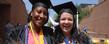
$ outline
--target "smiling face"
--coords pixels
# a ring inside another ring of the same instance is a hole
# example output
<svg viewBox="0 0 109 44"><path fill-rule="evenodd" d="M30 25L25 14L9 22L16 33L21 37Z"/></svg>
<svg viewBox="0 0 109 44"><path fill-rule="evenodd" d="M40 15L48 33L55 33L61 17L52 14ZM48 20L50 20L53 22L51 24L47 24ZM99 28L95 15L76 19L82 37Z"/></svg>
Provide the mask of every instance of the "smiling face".
<svg viewBox="0 0 109 44"><path fill-rule="evenodd" d="M32 18L32 21L34 25L38 27L42 27L42 24L43 26L47 19L47 12L48 12L46 8L40 6L38 7L37 7L33 10L31 14Z"/></svg>
<svg viewBox="0 0 109 44"><path fill-rule="evenodd" d="M63 12L60 17L60 26L63 32L70 32L72 30L73 24L73 15L69 13L65 12Z"/></svg>

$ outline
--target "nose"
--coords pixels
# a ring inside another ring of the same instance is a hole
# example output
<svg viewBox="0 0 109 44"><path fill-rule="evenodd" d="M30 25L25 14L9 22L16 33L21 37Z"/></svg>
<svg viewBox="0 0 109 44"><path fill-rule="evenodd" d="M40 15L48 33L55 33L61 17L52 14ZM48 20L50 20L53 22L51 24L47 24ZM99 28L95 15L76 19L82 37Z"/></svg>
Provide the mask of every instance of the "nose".
<svg viewBox="0 0 109 44"><path fill-rule="evenodd" d="M42 18L44 17L44 14L42 13L41 12L39 16Z"/></svg>
<svg viewBox="0 0 109 44"><path fill-rule="evenodd" d="M68 22L67 18L65 21L66 25Z"/></svg>
<svg viewBox="0 0 109 44"><path fill-rule="evenodd" d="M69 26L69 21L66 19L64 22L64 26Z"/></svg>

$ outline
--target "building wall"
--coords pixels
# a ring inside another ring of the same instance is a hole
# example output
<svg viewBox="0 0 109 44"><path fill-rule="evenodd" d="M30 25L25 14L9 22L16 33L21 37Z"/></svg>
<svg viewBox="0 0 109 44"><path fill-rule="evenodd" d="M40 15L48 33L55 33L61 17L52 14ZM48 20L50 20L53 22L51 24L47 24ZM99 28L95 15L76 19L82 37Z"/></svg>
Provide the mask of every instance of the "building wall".
<svg viewBox="0 0 109 44"><path fill-rule="evenodd" d="M104 34L107 35L108 39L109 37L109 33L108 35L109 31L109 0L105 0L105 1L101 3L95 7L93 9L91 13L89 14L91 15L85 18L81 21L80 26L81 27L85 25L87 26L89 30L88 31L94 32L100 36L100 34Z"/></svg>
<svg viewBox="0 0 109 44"><path fill-rule="evenodd" d="M17 24L15 23L25 24L27 20L26 21L26 17L27 13L23 2L21 1L23 0L6 0L10 3L11 7L11 18L10 19L12 23Z"/></svg>
<svg viewBox="0 0 109 44"><path fill-rule="evenodd" d="M5 27L4 27L7 23L8 22L9 22L15 25L18 23L21 24L26 24L27 20L27 13L24 5L22 1L23 0L0 0L0 44L5 44L4 40L5 40L7 36L4 35L6 34Z"/></svg>

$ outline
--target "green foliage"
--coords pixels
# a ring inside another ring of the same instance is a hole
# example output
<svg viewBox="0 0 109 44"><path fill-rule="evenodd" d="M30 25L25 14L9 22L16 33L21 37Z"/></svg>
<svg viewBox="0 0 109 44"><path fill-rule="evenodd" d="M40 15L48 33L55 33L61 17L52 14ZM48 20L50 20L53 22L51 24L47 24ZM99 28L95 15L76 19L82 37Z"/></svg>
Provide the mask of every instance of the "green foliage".
<svg viewBox="0 0 109 44"><path fill-rule="evenodd" d="M51 24L50 19L47 24L49 28L50 27L52 26L52 22Z"/></svg>
<svg viewBox="0 0 109 44"><path fill-rule="evenodd" d="M80 6L76 6L78 10L79 14L79 19L78 17L79 20L79 24L85 16L88 16L89 12L88 10L83 10Z"/></svg>
<svg viewBox="0 0 109 44"><path fill-rule="evenodd" d="M86 15L87 17L87 11L80 11L79 17L79 21L81 21Z"/></svg>
<svg viewBox="0 0 109 44"><path fill-rule="evenodd" d="M53 17L54 20L57 21L58 15L56 13ZM47 24L50 28L52 25L53 25L50 20L49 20Z"/></svg>

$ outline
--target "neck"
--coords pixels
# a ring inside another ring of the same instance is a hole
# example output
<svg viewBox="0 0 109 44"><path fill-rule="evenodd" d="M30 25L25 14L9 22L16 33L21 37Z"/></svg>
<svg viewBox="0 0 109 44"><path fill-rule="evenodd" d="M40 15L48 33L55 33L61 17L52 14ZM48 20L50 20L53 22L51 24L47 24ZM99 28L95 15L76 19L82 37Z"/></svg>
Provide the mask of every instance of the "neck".
<svg viewBox="0 0 109 44"><path fill-rule="evenodd" d="M70 32L65 32L64 35L66 37L70 40L72 38Z"/></svg>
<svg viewBox="0 0 109 44"><path fill-rule="evenodd" d="M35 24L31 23L32 27L34 32L39 34L40 33L41 27L36 26Z"/></svg>
<svg viewBox="0 0 109 44"><path fill-rule="evenodd" d="M72 44L72 37L70 33L71 32L67 32L63 35L65 35L65 37L67 37L70 42L69 44Z"/></svg>

